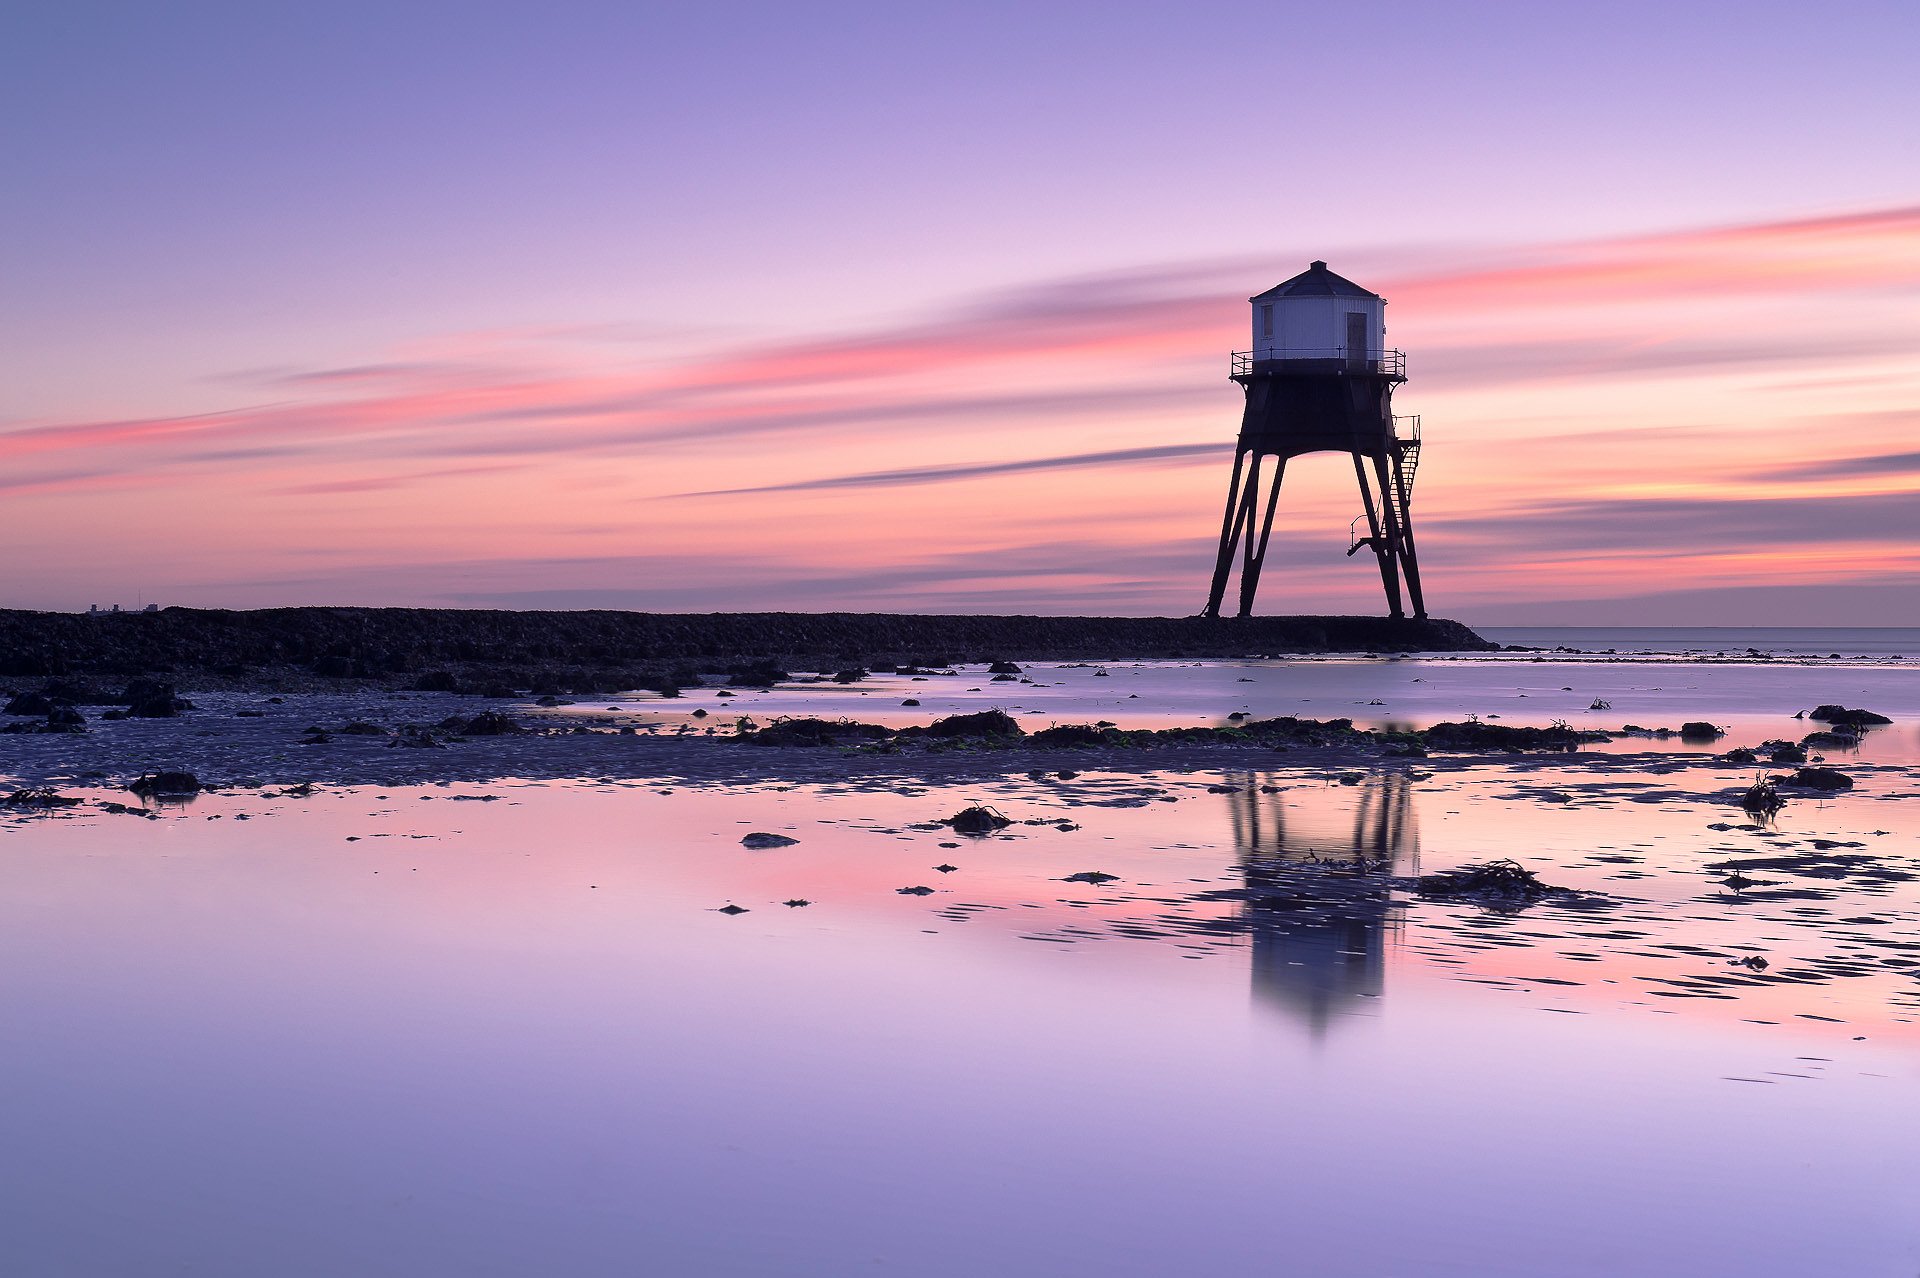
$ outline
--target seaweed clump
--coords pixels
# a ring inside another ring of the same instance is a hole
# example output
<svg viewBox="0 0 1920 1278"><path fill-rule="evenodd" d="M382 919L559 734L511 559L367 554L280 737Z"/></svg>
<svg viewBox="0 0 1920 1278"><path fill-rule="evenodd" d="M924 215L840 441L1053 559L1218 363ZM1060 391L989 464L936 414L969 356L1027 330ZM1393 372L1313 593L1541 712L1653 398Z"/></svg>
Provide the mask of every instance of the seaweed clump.
<svg viewBox="0 0 1920 1278"><path fill-rule="evenodd" d="M990 806L976 804L968 807L938 823L951 827L956 833L972 835L984 835L993 833L1012 824L1012 820Z"/></svg>
<svg viewBox="0 0 1920 1278"><path fill-rule="evenodd" d="M1515 861L1503 858L1480 865L1420 876L1417 882L1417 892L1423 897L1434 899L1469 899L1496 906L1526 904L1565 890L1543 883L1534 873Z"/></svg>
<svg viewBox="0 0 1920 1278"><path fill-rule="evenodd" d="M1470 720L1466 722L1441 722L1425 731L1426 746L1447 749L1473 750L1496 749L1511 752L1535 750L1572 752L1581 744L1609 739L1606 733L1574 729L1560 723L1546 728L1499 725Z"/></svg>
<svg viewBox="0 0 1920 1278"><path fill-rule="evenodd" d="M881 740L893 735L892 730L879 725L850 720L829 720L817 718L782 718L756 730L744 730L739 734L742 739L756 745L814 747L835 745L843 742Z"/></svg>

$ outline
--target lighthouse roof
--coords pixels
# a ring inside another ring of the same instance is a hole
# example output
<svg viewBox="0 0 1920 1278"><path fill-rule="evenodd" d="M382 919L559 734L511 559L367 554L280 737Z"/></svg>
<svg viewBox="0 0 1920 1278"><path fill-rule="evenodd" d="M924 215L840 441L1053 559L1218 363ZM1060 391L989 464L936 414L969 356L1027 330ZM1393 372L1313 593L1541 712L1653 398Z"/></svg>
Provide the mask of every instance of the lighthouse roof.
<svg viewBox="0 0 1920 1278"><path fill-rule="evenodd" d="M1307 270L1248 300L1255 303L1290 297L1344 297L1377 299L1378 295L1330 271L1324 261L1317 260L1312 262Z"/></svg>

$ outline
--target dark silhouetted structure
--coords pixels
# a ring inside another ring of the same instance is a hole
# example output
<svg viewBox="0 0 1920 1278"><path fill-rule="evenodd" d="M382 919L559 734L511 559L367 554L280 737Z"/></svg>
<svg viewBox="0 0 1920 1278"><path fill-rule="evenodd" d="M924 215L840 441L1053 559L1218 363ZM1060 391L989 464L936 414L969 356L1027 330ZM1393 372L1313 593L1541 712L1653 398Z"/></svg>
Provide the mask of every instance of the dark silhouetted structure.
<svg viewBox="0 0 1920 1278"><path fill-rule="evenodd" d="M1417 873L1419 852L1410 777L1399 772L1375 772L1356 787L1314 792L1314 804L1288 809L1304 796L1279 785L1275 773L1245 773L1229 796L1234 836L1245 886L1243 922L1251 941L1251 977L1255 997L1299 1016L1317 1036L1357 999L1377 999L1383 994L1388 939L1400 930L1403 906L1393 898L1393 877Z"/></svg>
<svg viewBox="0 0 1920 1278"><path fill-rule="evenodd" d="M1233 355L1231 378L1245 389L1246 403L1205 617L1218 617L1237 554L1240 558L1239 617L1250 616L1265 557L1287 461L1303 454L1326 451L1350 453L1365 509L1355 520L1348 555L1370 548L1377 561L1391 616L1404 617L1402 583L1414 617L1426 617L1410 516L1410 495L1420 450L1419 418L1394 418L1390 399L1394 387L1405 380L1403 353L1384 347L1384 299L1329 271L1323 261L1314 261L1307 271L1253 298L1253 348ZM1262 517L1263 462L1272 459ZM1366 535L1356 529L1364 518Z"/></svg>

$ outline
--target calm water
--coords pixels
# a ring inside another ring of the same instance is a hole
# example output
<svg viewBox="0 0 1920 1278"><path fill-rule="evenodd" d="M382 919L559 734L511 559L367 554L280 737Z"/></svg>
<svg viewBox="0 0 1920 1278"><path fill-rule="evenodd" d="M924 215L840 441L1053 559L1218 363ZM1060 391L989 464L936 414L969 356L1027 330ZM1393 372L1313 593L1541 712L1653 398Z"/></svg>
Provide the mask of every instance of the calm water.
<svg viewBox="0 0 1920 1278"><path fill-rule="evenodd" d="M1726 799L1753 770L1696 763L1668 769L1606 753L1454 771L1408 760L1334 773L1263 754L1204 771L1025 776L966 784L503 783L211 795L147 821L94 808L0 820L0 1042L9 1102L0 1113L0 1273L67 1275L1152 1275L1212 1271L1427 1275L1911 1275L1920 1265L1920 1027L1920 791L1906 718L1848 759L1858 788L1833 799L1796 798L1770 827L1752 826ZM1848 667L1835 684L1773 683L1774 667L1333 661L1033 670L1034 687L963 676L874 688L865 701L1018 699L1085 721L1110 701L1148 715L1373 697L1414 718L1503 691L1528 715L1604 693L1682 712L1707 701L1765 733L1808 730L1790 712L1818 697L1920 715L1916 668ZM1508 855L1582 895L1508 914L1419 899L1411 876ZM1017 822L991 839L964 839L928 822L982 799ZM754 713L859 695L831 687L760 694ZM749 830L799 839L769 852L739 845Z"/></svg>
<svg viewBox="0 0 1920 1278"><path fill-rule="evenodd" d="M1738 627L1508 628L1494 627L1479 631L1489 640L1503 644L1548 648L1571 647L1593 652L1650 653L1742 654L1752 650L1779 656L1901 657L1920 659L1920 628L1866 627Z"/></svg>

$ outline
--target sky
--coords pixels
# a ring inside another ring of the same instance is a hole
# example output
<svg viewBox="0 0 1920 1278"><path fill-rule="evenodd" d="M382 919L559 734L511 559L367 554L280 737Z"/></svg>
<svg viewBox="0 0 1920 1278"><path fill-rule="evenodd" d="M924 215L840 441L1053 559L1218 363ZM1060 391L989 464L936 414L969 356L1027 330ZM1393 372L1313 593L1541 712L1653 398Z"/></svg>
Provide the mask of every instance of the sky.
<svg viewBox="0 0 1920 1278"><path fill-rule="evenodd" d="M1227 5L87 4L12 7L0 47L0 607L317 604L1189 614L1203 603L1240 410L1227 353L1248 343L1248 298L1318 259L1388 298L1389 339L1409 361L1395 411L1422 416L1426 443L1413 508L1431 610L1476 624L1920 624L1920 11L1909 4ZM1290 466L1260 612L1380 611L1378 575L1344 553L1359 499L1340 455Z"/></svg>

